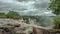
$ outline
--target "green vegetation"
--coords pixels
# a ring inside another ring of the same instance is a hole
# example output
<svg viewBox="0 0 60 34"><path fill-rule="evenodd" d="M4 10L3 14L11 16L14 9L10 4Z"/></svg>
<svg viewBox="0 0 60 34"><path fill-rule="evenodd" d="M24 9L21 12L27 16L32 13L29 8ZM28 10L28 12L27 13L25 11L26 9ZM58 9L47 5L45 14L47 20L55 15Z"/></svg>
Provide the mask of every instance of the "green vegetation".
<svg viewBox="0 0 60 34"><path fill-rule="evenodd" d="M5 13L0 13L0 18L6 18L6 17Z"/></svg>
<svg viewBox="0 0 60 34"><path fill-rule="evenodd" d="M55 24L54 28L59 29L60 29L60 16L59 17L58 15L60 15L60 4L60 0L51 0L51 5L48 7L50 8L54 11L52 12L57 15L56 18L55 16L54 22L54 26Z"/></svg>
<svg viewBox="0 0 60 34"><path fill-rule="evenodd" d="M35 19L37 17L35 16L22 16L22 18L26 19L30 18L31 19Z"/></svg>
<svg viewBox="0 0 60 34"><path fill-rule="evenodd" d="M22 18L21 17L18 13L13 11L8 11L10 12L6 15L8 19L9 18L18 19Z"/></svg>
<svg viewBox="0 0 60 34"><path fill-rule="evenodd" d="M54 26L55 24L54 28L56 29L60 29L60 16L56 16L54 20Z"/></svg>
<svg viewBox="0 0 60 34"><path fill-rule="evenodd" d="M30 19L28 18L33 19L36 17L34 16L22 16L18 13L13 11L9 11L7 14L3 13L0 13L0 18L5 18L16 19L22 19L23 17L23 19L28 21Z"/></svg>
<svg viewBox="0 0 60 34"><path fill-rule="evenodd" d="M21 17L18 13L13 11L9 11L7 14L3 13L0 13L0 18L9 18L16 19L20 19Z"/></svg>
<svg viewBox="0 0 60 34"><path fill-rule="evenodd" d="M52 9L54 14L59 15L60 13L60 0L51 0L52 3L50 3L52 4L48 7Z"/></svg>

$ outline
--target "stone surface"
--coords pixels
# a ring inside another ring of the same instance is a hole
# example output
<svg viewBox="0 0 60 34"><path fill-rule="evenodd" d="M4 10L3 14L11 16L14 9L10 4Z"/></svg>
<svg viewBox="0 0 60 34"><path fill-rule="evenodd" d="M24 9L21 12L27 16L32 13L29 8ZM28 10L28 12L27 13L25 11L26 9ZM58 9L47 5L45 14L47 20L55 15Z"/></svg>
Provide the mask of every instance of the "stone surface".
<svg viewBox="0 0 60 34"><path fill-rule="evenodd" d="M34 34L43 34L43 33L42 29L34 27L33 26L33 30Z"/></svg>

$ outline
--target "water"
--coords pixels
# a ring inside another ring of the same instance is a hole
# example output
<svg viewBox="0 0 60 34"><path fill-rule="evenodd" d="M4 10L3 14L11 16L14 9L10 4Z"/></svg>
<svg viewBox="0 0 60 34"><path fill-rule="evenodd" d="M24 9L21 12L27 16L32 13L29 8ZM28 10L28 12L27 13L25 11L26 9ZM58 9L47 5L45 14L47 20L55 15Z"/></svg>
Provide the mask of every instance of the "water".
<svg viewBox="0 0 60 34"><path fill-rule="evenodd" d="M51 28L55 25L53 24L54 18L54 16L40 16L35 20L37 20L35 24L39 26L41 26Z"/></svg>

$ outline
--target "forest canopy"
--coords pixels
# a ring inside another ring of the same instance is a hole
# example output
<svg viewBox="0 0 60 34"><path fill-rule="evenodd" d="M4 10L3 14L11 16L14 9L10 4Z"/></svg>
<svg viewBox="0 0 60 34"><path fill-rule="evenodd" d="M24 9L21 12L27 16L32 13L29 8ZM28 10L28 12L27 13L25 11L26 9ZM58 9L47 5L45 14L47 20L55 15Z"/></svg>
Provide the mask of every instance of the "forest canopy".
<svg viewBox="0 0 60 34"><path fill-rule="evenodd" d="M52 9L54 14L59 15L60 15L60 0L51 0L51 3L49 7L50 8Z"/></svg>

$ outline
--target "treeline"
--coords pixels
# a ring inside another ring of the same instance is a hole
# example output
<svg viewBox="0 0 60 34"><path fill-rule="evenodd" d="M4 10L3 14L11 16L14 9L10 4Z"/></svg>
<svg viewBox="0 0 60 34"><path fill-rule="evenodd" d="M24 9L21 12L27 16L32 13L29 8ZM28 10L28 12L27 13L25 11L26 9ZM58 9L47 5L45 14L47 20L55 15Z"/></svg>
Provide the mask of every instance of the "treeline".
<svg viewBox="0 0 60 34"><path fill-rule="evenodd" d="M8 18L19 19L21 17L18 13L13 11L9 11L7 14L3 13L0 13L0 18Z"/></svg>
<svg viewBox="0 0 60 34"><path fill-rule="evenodd" d="M0 18L6 18L7 17L5 13L0 13Z"/></svg>
<svg viewBox="0 0 60 34"><path fill-rule="evenodd" d="M10 11L6 14L4 13L0 13L0 18L5 18L16 19L22 19L23 17L24 20L28 20L28 18L29 18L33 19L37 17L33 16L23 16L18 13L19 12Z"/></svg>

